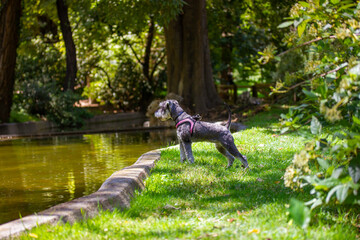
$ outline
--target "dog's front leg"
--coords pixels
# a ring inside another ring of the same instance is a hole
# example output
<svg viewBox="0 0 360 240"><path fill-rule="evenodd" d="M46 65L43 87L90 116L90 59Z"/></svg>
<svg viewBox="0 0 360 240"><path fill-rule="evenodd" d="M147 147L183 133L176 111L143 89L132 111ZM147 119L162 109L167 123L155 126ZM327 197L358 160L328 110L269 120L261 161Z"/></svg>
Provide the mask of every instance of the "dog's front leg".
<svg viewBox="0 0 360 240"><path fill-rule="evenodd" d="M194 159L192 151L191 142L192 141L183 141L184 148L186 156L186 157L190 163L194 163Z"/></svg>
<svg viewBox="0 0 360 240"><path fill-rule="evenodd" d="M182 164L186 159L186 152L185 154L184 144L182 140L180 138L179 140L180 156L180 160Z"/></svg>

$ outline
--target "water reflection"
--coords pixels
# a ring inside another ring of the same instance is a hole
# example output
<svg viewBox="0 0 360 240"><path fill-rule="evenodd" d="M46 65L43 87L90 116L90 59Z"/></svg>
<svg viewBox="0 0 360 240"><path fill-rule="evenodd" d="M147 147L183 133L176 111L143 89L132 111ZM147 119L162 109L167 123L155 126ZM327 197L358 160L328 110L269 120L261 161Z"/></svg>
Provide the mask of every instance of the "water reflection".
<svg viewBox="0 0 360 240"><path fill-rule="evenodd" d="M141 154L150 150L166 146L175 139L174 131L160 131L128 133L100 134L76 136L65 136L42 139L25 139L0 142L0 224L18 218L20 214L24 216L40 211L56 204L86 195L96 191L105 179L109 177L113 172L134 163Z"/></svg>

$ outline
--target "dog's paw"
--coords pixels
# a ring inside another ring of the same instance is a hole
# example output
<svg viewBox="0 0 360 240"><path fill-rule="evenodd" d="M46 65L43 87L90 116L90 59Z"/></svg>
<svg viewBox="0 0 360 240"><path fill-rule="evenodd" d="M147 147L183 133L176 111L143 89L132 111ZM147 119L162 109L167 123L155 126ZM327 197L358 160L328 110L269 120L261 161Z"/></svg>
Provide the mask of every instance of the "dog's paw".
<svg viewBox="0 0 360 240"><path fill-rule="evenodd" d="M242 165L242 167L243 167L245 172L251 171L251 170L248 165L246 166Z"/></svg>
<svg viewBox="0 0 360 240"><path fill-rule="evenodd" d="M233 165L233 163L228 163L226 167L226 169L228 169L232 167Z"/></svg>

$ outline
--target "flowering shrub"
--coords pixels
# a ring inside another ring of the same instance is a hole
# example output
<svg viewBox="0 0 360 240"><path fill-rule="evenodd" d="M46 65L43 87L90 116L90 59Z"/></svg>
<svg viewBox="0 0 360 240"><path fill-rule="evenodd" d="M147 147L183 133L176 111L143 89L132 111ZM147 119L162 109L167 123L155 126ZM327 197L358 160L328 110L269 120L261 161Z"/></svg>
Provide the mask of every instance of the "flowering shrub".
<svg viewBox="0 0 360 240"><path fill-rule="evenodd" d="M274 58L280 61L288 52L295 51L301 52L304 64L295 71L285 74L288 79L279 79L273 91L279 93L284 93L299 87L303 88L301 92L302 105L291 108L287 114L283 114L281 120L282 132L301 129L304 125L309 127L313 138L300 153L295 154L292 163L286 170L284 177L285 185L295 190L302 189L306 186L310 186L314 198L306 204L313 208L325 204L360 204L360 106L360 46L359 42L360 28L360 4L354 1L326 0L309 0L296 3L291 10L288 20L280 25L281 28L290 27L290 30L285 40L290 49L275 56L276 52L272 47L263 52L261 61L264 62Z"/></svg>

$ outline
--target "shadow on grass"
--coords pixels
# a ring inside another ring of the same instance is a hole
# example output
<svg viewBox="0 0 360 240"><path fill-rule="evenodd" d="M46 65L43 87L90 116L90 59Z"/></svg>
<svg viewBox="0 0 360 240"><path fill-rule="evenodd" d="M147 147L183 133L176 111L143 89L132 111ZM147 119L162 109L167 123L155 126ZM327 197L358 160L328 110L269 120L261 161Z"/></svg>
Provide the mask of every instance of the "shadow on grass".
<svg viewBox="0 0 360 240"><path fill-rule="evenodd" d="M180 163L179 156L179 151L175 149L170 149L163 155L161 160L153 171L150 180L150 185L140 197L145 197L138 204L142 206L146 205L146 214L144 214L144 209L136 206L137 199L135 199L135 206L127 213L127 217L146 218L152 215L164 215L173 214L173 211L163 208L168 204L177 208L182 212L186 213L190 211L201 212L205 211L211 215L233 213L238 211L245 212L267 205L274 203L283 206L288 203L291 197L295 197L301 199L308 198L308 195L294 193L289 189L285 187L281 178L287 165L284 161L279 163L275 160L265 163L258 157L263 154L260 150L256 153L249 153L249 157L253 159L251 171L244 171L240 166L240 161L229 169L225 168L227 162L226 158L215 150L206 150L194 151L194 155L199 156L194 164ZM274 151L271 159L284 158L284 154L290 156L294 153L291 151L286 152ZM165 179L158 180L161 175Z"/></svg>

